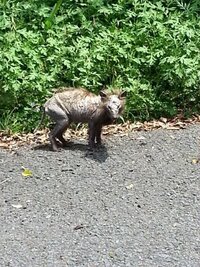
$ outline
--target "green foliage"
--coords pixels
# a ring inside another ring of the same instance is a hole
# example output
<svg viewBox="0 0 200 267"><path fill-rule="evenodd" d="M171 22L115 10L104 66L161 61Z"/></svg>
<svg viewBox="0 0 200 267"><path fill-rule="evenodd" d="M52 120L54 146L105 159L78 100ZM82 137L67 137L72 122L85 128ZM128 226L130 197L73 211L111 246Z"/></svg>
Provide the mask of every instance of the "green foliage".
<svg viewBox="0 0 200 267"><path fill-rule="evenodd" d="M5 0L0 3L0 108L3 123L1 123L0 128L10 127L16 130L32 130L38 122L39 115L36 107L42 104L51 93L51 88L61 85L78 86L83 86L96 93L103 86L126 88L128 92L128 100L126 112L126 117L133 119L149 119L155 117L175 115L179 109L185 110L198 111L200 99L199 81L200 73L200 55L199 51L200 27L199 16L200 6L198 1L182 1L162 0L158 1L124 0L107 1L103 0L95 0L41 1L35 0L29 1ZM8 117L13 124L8 123Z"/></svg>

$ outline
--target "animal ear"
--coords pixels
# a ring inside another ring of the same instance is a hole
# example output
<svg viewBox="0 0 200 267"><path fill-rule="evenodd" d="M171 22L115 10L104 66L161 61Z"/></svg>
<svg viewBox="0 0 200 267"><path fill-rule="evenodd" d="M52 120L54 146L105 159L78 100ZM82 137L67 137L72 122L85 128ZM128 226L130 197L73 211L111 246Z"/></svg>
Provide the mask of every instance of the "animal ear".
<svg viewBox="0 0 200 267"><path fill-rule="evenodd" d="M126 91L122 91L122 93L121 91L118 97L120 99L125 98L127 94L127 92Z"/></svg>
<svg viewBox="0 0 200 267"><path fill-rule="evenodd" d="M99 96L100 94L101 98L106 98L107 96L107 95L104 91L100 91Z"/></svg>

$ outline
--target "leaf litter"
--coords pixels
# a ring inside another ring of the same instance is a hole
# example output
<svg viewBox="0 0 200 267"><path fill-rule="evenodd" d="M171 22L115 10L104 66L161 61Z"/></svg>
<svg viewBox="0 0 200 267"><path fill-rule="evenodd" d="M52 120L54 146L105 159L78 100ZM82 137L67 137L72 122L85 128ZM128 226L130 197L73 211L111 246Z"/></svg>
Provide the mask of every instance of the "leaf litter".
<svg viewBox="0 0 200 267"><path fill-rule="evenodd" d="M161 117L159 120L155 120L142 122L134 122L126 121L125 123L115 124L108 125L103 127L102 135L115 135L126 136L130 133L136 131L151 131L155 129L178 130L186 128L187 125L198 123L200 122L200 115L193 115L191 118L187 119L180 115L172 119L169 119ZM18 147L28 145L44 145L49 144L48 138L49 128L42 129L44 130L39 130L35 133L15 133L13 134L9 132L4 131L0 131L0 148L7 149L13 151L15 151ZM83 124L79 124L75 129L68 129L65 133L65 137L67 140L74 139L85 139L87 136L88 130L87 126Z"/></svg>

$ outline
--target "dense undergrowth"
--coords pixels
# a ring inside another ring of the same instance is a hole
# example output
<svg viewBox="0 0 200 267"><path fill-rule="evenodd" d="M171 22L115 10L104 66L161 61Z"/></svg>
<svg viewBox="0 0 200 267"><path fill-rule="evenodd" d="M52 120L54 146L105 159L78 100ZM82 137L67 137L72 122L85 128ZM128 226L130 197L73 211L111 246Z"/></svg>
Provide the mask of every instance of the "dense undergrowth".
<svg viewBox="0 0 200 267"><path fill-rule="evenodd" d="M62 85L71 86L83 86L96 93L104 86L125 88L128 92L125 118L145 120L162 116L175 116L181 109L186 113L199 111L200 93L200 18L199 20L200 6L198 1L182 1L162 0L158 1L124 0L77 0L59 1L49 0L40 1L36 0L2 0L0 6L0 128L15 131L31 131L38 122L39 118L38 108L51 93L51 88Z"/></svg>

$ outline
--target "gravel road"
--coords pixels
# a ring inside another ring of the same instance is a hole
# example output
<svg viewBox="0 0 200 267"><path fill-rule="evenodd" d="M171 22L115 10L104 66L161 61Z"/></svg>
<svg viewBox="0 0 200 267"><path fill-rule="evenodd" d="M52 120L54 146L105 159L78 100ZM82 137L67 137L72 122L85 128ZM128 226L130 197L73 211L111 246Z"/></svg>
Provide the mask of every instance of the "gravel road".
<svg viewBox="0 0 200 267"><path fill-rule="evenodd" d="M92 152L87 150L87 141L76 140L73 144L59 152L51 152L48 147L20 148L13 154L5 150L0 151L0 267L122 267L172 267L176 266L185 267L200 267L200 178L200 125L196 124L185 129L175 131L167 130L156 130L149 132L134 132L126 136L114 136L105 138L105 147ZM31 170L33 175L26 177L22 177L22 166Z"/></svg>

